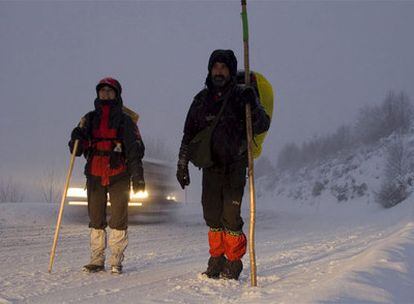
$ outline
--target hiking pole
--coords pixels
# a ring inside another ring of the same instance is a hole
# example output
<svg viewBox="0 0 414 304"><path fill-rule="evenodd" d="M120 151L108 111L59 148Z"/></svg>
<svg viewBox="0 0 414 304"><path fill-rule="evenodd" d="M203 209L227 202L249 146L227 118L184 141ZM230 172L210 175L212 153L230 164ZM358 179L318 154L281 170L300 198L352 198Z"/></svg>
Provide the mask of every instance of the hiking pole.
<svg viewBox="0 0 414 304"><path fill-rule="evenodd" d="M61 200L60 209L58 215L55 231L53 243L50 255L50 258L48 272L51 273L55 255L60 228L63 214L64 205L67 194L68 189L73 169L75 158L79 143L79 140L75 140L74 146L73 149L71 156L70 163L66 178ZM85 118L82 118L79 124L79 127L83 127L85 122Z"/></svg>
<svg viewBox="0 0 414 304"><path fill-rule="evenodd" d="M255 251L255 212L256 214L255 197L254 172L254 164L252 148L253 134L252 129L251 108L249 103L246 103L246 123L248 151L248 174L249 178L250 200L250 215L249 238L249 249L251 282L251 286L257 286L256 262ZM241 0L242 10L241 14L243 30L244 58L245 82L246 86L250 85L250 74L249 59L248 28L247 7L246 0Z"/></svg>

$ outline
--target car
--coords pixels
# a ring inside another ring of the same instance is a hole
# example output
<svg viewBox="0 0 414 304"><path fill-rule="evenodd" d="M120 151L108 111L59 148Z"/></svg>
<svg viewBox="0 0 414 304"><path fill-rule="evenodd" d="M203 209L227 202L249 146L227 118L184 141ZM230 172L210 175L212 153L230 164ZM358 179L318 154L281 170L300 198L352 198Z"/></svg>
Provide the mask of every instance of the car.
<svg viewBox="0 0 414 304"><path fill-rule="evenodd" d="M145 183L146 181L146 190L133 193L131 188L130 199L128 203L128 214L142 214L147 215L154 214L171 213L180 206L182 201L179 197L181 191L178 189L178 185L175 179L175 166L168 162L152 159L147 159L143 161ZM66 204L72 207L84 207L87 211L87 192L85 186L81 187L82 183L73 183L76 185L69 188L66 197ZM111 205L109 194L107 204L109 214Z"/></svg>

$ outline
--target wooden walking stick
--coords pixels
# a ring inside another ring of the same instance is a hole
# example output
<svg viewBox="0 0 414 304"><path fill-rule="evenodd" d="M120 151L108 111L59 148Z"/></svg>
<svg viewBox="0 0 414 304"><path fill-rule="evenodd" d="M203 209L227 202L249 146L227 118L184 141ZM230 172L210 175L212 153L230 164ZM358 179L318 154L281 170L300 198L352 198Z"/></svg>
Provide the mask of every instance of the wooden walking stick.
<svg viewBox="0 0 414 304"><path fill-rule="evenodd" d="M70 163L66 178L61 200L60 209L58 215L55 231L53 243L50 255L50 258L48 272L51 273L55 255L60 228L62 219L64 206L71 177L73 169L75 158L79 143L79 140L75 140L74 146L73 149L71 156ZM86 119L82 118L79 125L81 128L84 126L85 120Z"/></svg>
<svg viewBox="0 0 414 304"><path fill-rule="evenodd" d="M252 145L253 141L251 110L250 104L246 103L246 123L248 150L248 174L249 178L250 200L250 216L249 239L249 250L251 274L251 286L257 286L256 262L255 251L255 212L256 214L255 197L254 170L253 149ZM249 41L248 28L247 7L246 0L241 0L242 10L241 15L242 19L243 31L244 57L245 83L246 85L250 85L249 49Z"/></svg>

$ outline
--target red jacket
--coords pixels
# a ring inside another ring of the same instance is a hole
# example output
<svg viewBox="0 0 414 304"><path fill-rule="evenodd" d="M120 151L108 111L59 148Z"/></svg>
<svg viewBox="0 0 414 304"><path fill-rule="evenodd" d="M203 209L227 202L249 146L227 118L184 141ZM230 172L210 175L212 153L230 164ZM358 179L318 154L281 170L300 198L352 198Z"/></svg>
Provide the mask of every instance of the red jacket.
<svg viewBox="0 0 414 304"><path fill-rule="evenodd" d="M107 186L119 178L125 176L136 177L143 176L142 161L145 149L137 126L128 115L122 111L122 100L116 100L106 101L97 99L95 101L95 110L90 112L85 115L83 130L85 131L85 139L81 141L77 152L77 156L84 154L87 159L87 163L85 167L85 175L88 177L100 178L102 186ZM72 138L69 144L72 148L75 140Z"/></svg>

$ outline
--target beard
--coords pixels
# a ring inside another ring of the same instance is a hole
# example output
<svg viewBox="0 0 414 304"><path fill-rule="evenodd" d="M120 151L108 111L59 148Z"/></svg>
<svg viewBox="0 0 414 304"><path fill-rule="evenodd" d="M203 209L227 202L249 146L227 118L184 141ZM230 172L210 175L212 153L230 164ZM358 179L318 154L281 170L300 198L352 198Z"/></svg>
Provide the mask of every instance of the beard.
<svg viewBox="0 0 414 304"><path fill-rule="evenodd" d="M212 76L212 82L214 86L221 88L225 86L229 79L222 75L214 75L216 76Z"/></svg>

